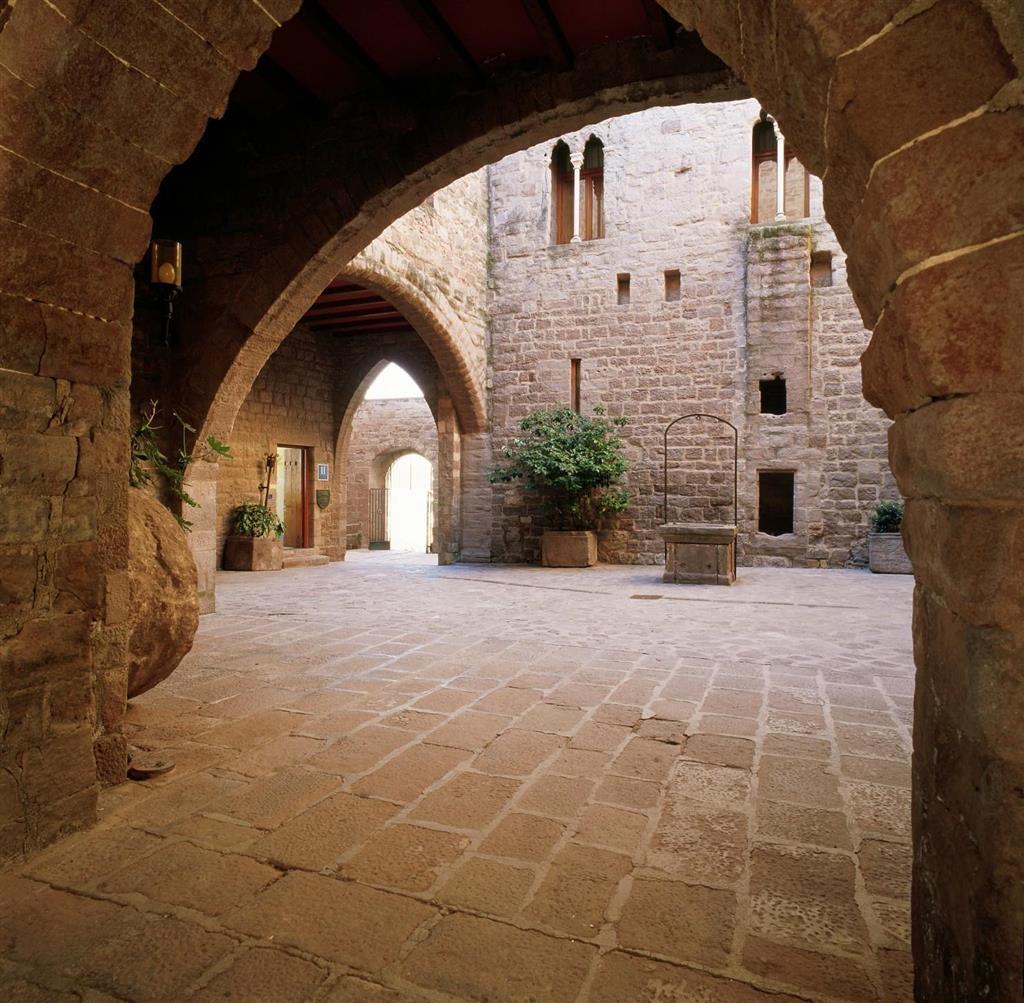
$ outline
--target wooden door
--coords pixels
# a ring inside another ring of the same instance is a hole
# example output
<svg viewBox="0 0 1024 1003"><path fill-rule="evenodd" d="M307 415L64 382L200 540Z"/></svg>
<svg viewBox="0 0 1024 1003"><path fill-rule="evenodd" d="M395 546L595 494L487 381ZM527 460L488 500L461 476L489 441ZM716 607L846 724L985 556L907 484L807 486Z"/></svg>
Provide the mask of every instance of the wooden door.
<svg viewBox="0 0 1024 1003"><path fill-rule="evenodd" d="M302 548L306 546L306 449L301 447L279 446L277 450L277 512L285 527L283 543L286 548Z"/></svg>

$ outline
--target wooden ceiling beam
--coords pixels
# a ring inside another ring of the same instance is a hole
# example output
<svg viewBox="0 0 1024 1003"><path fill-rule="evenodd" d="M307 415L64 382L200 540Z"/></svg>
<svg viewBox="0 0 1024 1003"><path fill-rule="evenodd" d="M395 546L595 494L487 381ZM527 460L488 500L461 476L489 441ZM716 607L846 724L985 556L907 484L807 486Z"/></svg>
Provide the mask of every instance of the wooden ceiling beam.
<svg viewBox="0 0 1024 1003"><path fill-rule="evenodd" d="M306 314L306 320L317 322L328 320L356 320L364 318L377 318L383 316L402 318L402 314L389 304L383 303L376 307L317 311L311 311Z"/></svg>
<svg viewBox="0 0 1024 1003"><path fill-rule="evenodd" d="M560 69L570 69L574 62L574 54L558 21L547 0L521 0L524 10L554 65Z"/></svg>
<svg viewBox="0 0 1024 1003"><path fill-rule="evenodd" d="M314 323L308 326L315 330L326 331L341 334L368 333L382 333L394 331L412 331L413 329L403 317L402 324L391 320L370 324L365 322L355 326L340 325L336 323Z"/></svg>
<svg viewBox="0 0 1024 1003"><path fill-rule="evenodd" d="M402 6L433 43L456 58L468 76L481 86L486 83L486 78L481 69L454 30L431 0L400 0Z"/></svg>
<svg viewBox="0 0 1024 1003"><path fill-rule="evenodd" d="M650 30L651 35L655 42L657 49L662 50L671 48L675 42L674 21L665 9L655 0L641 0Z"/></svg>
<svg viewBox="0 0 1024 1003"><path fill-rule="evenodd" d="M299 81L273 59L269 53L263 53L252 72L261 78L269 87L280 95L284 103L293 107L297 106L304 113L314 116L322 116L328 108L317 95L303 86Z"/></svg>
<svg viewBox="0 0 1024 1003"><path fill-rule="evenodd" d="M373 295L357 298L348 298L344 300L329 300L325 298L318 299L309 309L308 313L327 311L338 312L357 312L361 310L383 307L391 309L398 309L391 303L382 297Z"/></svg>
<svg viewBox="0 0 1024 1003"><path fill-rule="evenodd" d="M382 85L388 83L390 79L380 66L338 22L320 4L317 0L304 0L300 13L325 41L339 59L353 65L374 85Z"/></svg>

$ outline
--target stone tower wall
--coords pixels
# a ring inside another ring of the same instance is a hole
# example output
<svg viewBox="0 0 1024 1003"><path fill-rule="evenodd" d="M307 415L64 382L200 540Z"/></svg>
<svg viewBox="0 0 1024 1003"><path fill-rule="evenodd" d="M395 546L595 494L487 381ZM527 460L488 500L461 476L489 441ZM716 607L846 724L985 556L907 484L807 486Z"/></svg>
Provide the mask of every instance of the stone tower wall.
<svg viewBox="0 0 1024 1003"><path fill-rule="evenodd" d="M719 415L738 427L741 558L746 563L841 565L862 560L867 514L877 499L897 494L886 461L886 418L861 398L858 360L869 339L845 281L845 261L833 233L823 219L819 182L810 179L810 217L751 226L751 131L760 109L754 101L656 109L618 118L564 138L575 152L593 135L604 143L604 238L553 245L550 219L552 142L509 157L490 168L491 228L491 409L494 455L514 436L518 421L534 408L569 404L570 359L582 360L582 409L604 404L611 415L626 417L631 508L600 537L602 560L651 564L661 559L663 429L673 418L693 411ZM669 518L676 521L731 520L733 470L728 429L705 421L678 425L671 432ZM504 486L494 491L492 553L497 560L534 560L538 556L540 516L520 490ZM762 470L794 471L794 533L771 537L757 531L758 472ZM786 378L789 409L785 415L761 415L759 381L779 372ZM811 287L811 255L831 252L833 285ZM679 299L668 298L666 272L679 271ZM799 202L789 190L786 203L791 216ZM624 277L628 279L628 302L621 302Z"/></svg>

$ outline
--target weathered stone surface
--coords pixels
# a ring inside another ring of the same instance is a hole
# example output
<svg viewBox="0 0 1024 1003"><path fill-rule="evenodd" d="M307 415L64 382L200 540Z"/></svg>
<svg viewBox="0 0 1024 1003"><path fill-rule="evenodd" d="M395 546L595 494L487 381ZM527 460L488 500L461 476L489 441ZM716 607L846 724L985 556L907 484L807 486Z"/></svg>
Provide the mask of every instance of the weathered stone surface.
<svg viewBox="0 0 1024 1003"><path fill-rule="evenodd" d="M224 566L225 570L244 571L263 571L282 570L284 556L284 548L279 538L265 537L258 538L232 535L227 538L224 547Z"/></svg>
<svg viewBox="0 0 1024 1003"><path fill-rule="evenodd" d="M131 614L132 618L126 696L130 699L150 689L169 676L191 648L198 624L195 565L184 534L169 512L149 494L135 488L129 495L129 506Z"/></svg>
<svg viewBox="0 0 1024 1003"><path fill-rule="evenodd" d="M735 566L736 526L727 526L674 523L661 525L659 533L665 541L667 549L663 581L681 584L705 584L732 585L735 580Z"/></svg>
<svg viewBox="0 0 1024 1003"><path fill-rule="evenodd" d="M904 548L902 536L900 533L870 533L868 537L869 569L874 573L897 574L913 574L913 568Z"/></svg>
<svg viewBox="0 0 1024 1003"><path fill-rule="evenodd" d="M542 535L541 562L545 567L561 567L576 568L592 566L597 563L597 533L586 531L582 532L545 530Z"/></svg>

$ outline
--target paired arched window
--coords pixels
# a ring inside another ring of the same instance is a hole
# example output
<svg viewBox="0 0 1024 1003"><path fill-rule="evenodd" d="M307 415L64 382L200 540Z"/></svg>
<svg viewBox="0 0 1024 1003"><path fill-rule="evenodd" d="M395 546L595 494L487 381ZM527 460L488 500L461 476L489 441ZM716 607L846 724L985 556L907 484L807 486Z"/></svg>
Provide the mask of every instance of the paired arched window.
<svg viewBox="0 0 1024 1003"><path fill-rule="evenodd" d="M574 229L574 170L568 145L562 140L555 145L551 158L552 222L552 238L555 244L564 244L570 242Z"/></svg>
<svg viewBox="0 0 1024 1003"><path fill-rule="evenodd" d="M775 220L781 216L788 219L806 218L809 214L809 174L790 151L784 151L782 198L780 204L778 183L779 159L779 138L774 121L763 109L752 131L751 223L763 223Z"/></svg>
<svg viewBox="0 0 1024 1003"><path fill-rule="evenodd" d="M574 163L568 145L561 139L553 149L550 162L552 203L551 208L552 241L557 244L568 243L575 239L591 240L604 237L604 149L600 140L592 136L584 147L582 161ZM579 165L579 177L575 176ZM580 202L576 206L577 195Z"/></svg>
<svg viewBox="0 0 1024 1003"><path fill-rule="evenodd" d="M582 239L587 240L602 238L604 234L604 214L603 210L604 188L603 176L604 170L604 157L603 144L595 137L591 137L585 145L583 163L581 173L581 192L582 204L581 219Z"/></svg>

